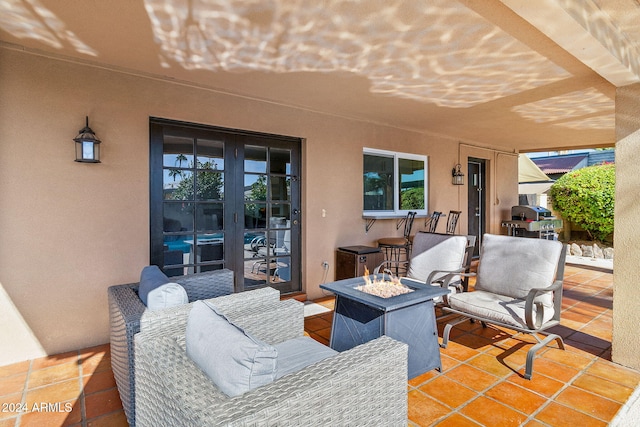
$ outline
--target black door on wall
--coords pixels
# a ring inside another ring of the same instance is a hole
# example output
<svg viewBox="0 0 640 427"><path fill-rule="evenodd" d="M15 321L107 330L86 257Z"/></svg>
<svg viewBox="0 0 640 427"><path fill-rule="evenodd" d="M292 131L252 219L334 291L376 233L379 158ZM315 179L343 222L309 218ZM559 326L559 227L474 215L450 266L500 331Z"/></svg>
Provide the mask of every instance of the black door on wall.
<svg viewBox="0 0 640 427"><path fill-rule="evenodd" d="M262 134L169 121L161 119L152 119L150 123L150 263L159 266L170 276L224 268L233 269L236 279L236 291L266 286L271 286L285 292L300 291L300 161L301 139Z"/></svg>
<svg viewBox="0 0 640 427"><path fill-rule="evenodd" d="M485 224L486 214L484 190L485 186L485 160L481 159L469 158L468 163L468 234L477 236L477 244L475 249L474 256L478 256L482 240L482 237L485 231Z"/></svg>

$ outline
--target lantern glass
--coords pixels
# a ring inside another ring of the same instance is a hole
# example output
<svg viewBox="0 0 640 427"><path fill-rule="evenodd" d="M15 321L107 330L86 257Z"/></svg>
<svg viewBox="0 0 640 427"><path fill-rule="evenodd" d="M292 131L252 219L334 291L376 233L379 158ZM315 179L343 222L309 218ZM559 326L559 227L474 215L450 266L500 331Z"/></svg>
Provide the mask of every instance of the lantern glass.
<svg viewBox="0 0 640 427"><path fill-rule="evenodd" d="M86 119L86 126L79 131L79 135L74 140L76 144L76 162L100 163L100 145L101 141L95 136L95 134L88 125L88 116Z"/></svg>
<svg viewBox="0 0 640 427"><path fill-rule="evenodd" d="M458 164L453 168L452 173L452 184L455 185L464 185L464 175L461 171L461 166L462 165Z"/></svg>
<svg viewBox="0 0 640 427"><path fill-rule="evenodd" d="M100 163L100 147L99 143L94 140L89 139L85 140L81 139L76 141L76 162L83 162Z"/></svg>

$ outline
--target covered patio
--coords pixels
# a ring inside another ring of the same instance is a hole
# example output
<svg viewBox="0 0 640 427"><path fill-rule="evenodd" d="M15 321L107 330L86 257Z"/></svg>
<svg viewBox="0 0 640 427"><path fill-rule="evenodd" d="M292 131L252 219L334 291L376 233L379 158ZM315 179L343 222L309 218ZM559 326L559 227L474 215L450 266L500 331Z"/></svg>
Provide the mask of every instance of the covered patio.
<svg viewBox="0 0 640 427"><path fill-rule="evenodd" d="M520 381L524 355L519 346L505 346L494 339L503 332L471 326L456 328L450 348L442 350L445 368L441 375L432 373L409 382L410 424L493 424L491 413L502 413L501 423L557 425L585 417L585 424L610 422L637 386L640 365L638 264L640 163L640 6L636 0L539 0L469 0L327 1L160 0L95 2L44 0L0 0L0 390L1 402L69 402L73 409L25 414L7 411L0 413L0 427L47 420L74 425L115 425L123 420L109 367L108 287L138 281L142 269L154 262L155 233L164 233L162 209L155 211L151 183L160 176L160 199L173 182L162 182L163 172L176 165L154 164L152 127L175 124L295 140L300 174L285 176L299 188L297 218L289 218L297 250L291 258L295 273L277 275L283 282L296 283L294 297L322 302L320 285L336 276L336 248L355 245L375 246L378 239L402 234L397 223L407 212L395 208L393 215L370 222L363 207L363 156L370 152L419 157L424 164L424 211L461 212L457 234L472 234L472 224L481 217L485 233L502 234L501 223L518 203L518 155L525 152L616 147L615 272L569 267L565 281L565 309L560 333L567 339L568 352L547 349L537 361L533 382ZM74 162L74 140L87 116L101 143L101 163ZM227 225L243 219L246 187L233 184L236 205L224 211ZM328 339L328 315L307 318L306 332L320 341ZM484 167L482 189L466 167L473 163ZM233 164L233 148L244 148L240 139L224 146L227 165ZM462 166L463 185L452 184L452 167ZM242 183L242 161L236 161L234 179ZM221 265L242 264L228 257L215 260ZM517 392L525 396L526 405L509 400ZM241 250L240 239L224 241ZM576 418L555 416L573 410ZM237 280L236 291L245 290Z"/></svg>
<svg viewBox="0 0 640 427"><path fill-rule="evenodd" d="M532 341L520 341L520 337L504 339L509 333L492 327L484 329L478 324L465 323L457 328L447 349L441 350L443 365L442 373L433 370L409 381L409 426L499 426L537 425L558 426L600 426L631 421L626 413L629 405L638 398L637 388L640 383L640 372L611 362L611 336L613 276L611 271L590 268L579 265L566 265L562 319L559 333L565 338L566 352L547 347L536 360L534 377L529 381L522 377L527 349ZM127 426L110 366L109 345L104 345L0 367L0 400L3 404L20 403L32 407L34 402L57 402L62 410L58 412L25 413L5 411L0 415L0 427L53 425L78 426ZM314 339L327 344L330 336L333 302L332 297L314 301L329 311L305 318L305 330Z"/></svg>

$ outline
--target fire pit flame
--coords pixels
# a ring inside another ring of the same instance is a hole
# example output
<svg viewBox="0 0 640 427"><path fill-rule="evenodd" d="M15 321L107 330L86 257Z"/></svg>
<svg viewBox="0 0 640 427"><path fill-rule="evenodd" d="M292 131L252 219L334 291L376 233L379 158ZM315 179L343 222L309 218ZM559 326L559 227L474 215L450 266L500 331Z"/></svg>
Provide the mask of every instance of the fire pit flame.
<svg viewBox="0 0 640 427"><path fill-rule="evenodd" d="M365 284L354 288L368 294L369 294L384 298L388 298L408 293L413 292L413 289L401 283L400 278L395 276L389 271L385 270L389 277L389 280L385 280L384 275L383 275L382 279L375 278L372 281L368 270L365 266L365 271L363 277Z"/></svg>

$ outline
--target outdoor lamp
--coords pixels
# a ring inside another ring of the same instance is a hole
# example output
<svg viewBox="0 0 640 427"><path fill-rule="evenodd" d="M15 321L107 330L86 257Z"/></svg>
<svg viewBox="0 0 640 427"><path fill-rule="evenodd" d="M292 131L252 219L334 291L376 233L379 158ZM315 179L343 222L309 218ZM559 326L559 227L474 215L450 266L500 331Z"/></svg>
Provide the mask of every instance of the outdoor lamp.
<svg viewBox="0 0 640 427"><path fill-rule="evenodd" d="M464 185L464 175L461 171L461 166L462 165L458 164L452 169L452 184L455 185Z"/></svg>
<svg viewBox="0 0 640 427"><path fill-rule="evenodd" d="M100 145L101 141L97 138L95 134L88 124L88 116L86 116L86 124L84 128L80 130L78 136L73 139L76 144L76 162L100 163Z"/></svg>

